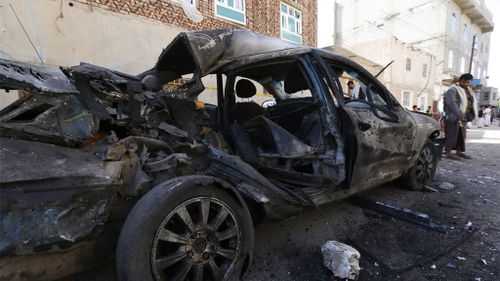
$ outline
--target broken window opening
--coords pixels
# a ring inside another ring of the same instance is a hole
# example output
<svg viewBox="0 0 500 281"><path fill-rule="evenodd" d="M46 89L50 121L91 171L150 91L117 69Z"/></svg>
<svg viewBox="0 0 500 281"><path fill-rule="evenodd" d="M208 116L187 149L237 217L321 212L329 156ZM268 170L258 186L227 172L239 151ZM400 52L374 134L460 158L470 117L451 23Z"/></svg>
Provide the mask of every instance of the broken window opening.
<svg viewBox="0 0 500 281"><path fill-rule="evenodd" d="M299 60L289 60L280 62L263 62L251 67L247 67L237 73L232 73L226 84L225 107L229 110L233 107L252 107L252 110L233 110L237 112L245 112L244 116L229 116L226 121L230 123L228 137L234 151L246 162L267 174L276 181L286 184L288 176L294 175L293 183L299 186L316 189L334 185L345 178L331 171L332 167L338 164L343 166L343 161L332 160L336 154L333 149L337 149L337 145L330 142L329 137L325 138L326 118L325 111L320 110L322 103L318 91L323 84L319 81L311 81L316 78L308 75L309 72ZM338 179L326 179L331 177L338 177ZM269 94L264 96L264 90Z"/></svg>

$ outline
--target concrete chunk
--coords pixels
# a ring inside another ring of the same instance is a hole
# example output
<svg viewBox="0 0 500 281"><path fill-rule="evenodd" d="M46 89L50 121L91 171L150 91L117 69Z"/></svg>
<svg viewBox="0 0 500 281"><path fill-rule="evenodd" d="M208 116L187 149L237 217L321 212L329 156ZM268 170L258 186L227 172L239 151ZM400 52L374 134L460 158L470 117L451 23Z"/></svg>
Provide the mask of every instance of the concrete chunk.
<svg viewBox="0 0 500 281"><path fill-rule="evenodd" d="M331 240L326 242L321 249L323 256L324 265L333 272L334 276L343 279L348 278L346 279L357 280L360 270L359 262L360 254L357 250L350 246L339 242Z"/></svg>

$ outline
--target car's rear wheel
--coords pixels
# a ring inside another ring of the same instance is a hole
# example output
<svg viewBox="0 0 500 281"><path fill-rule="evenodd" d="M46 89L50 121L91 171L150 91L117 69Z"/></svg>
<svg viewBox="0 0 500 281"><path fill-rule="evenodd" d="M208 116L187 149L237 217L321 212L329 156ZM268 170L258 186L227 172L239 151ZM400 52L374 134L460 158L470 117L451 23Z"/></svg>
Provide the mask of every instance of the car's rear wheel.
<svg viewBox="0 0 500 281"><path fill-rule="evenodd" d="M253 248L253 228L250 215L246 206L238 201L225 191L212 185L203 185L184 183L171 189L160 185L154 188L140 200L129 215L124 226L119 240L117 252L117 267L120 280L171 281L195 280L199 281L210 280L230 280L237 279L248 264Z"/></svg>
<svg viewBox="0 0 500 281"><path fill-rule="evenodd" d="M398 180L398 184L406 188L413 190L421 190L433 180L437 166L437 155L435 147L433 141L427 140L418 157L417 161L413 167L402 177Z"/></svg>

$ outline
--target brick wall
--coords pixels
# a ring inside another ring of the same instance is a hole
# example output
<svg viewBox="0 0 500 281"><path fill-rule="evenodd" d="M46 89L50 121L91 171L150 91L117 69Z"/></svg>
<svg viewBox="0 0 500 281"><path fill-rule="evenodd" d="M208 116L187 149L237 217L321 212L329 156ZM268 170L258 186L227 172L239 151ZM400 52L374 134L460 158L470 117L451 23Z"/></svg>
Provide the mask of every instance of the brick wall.
<svg viewBox="0 0 500 281"><path fill-rule="evenodd" d="M167 0L158 0L154 1L148 0L76 0L74 1L99 7L116 12L128 14L133 14L157 20L174 26L178 26L190 30L196 30L216 28L247 28L265 34L277 37L280 37L280 1L301 11L302 15L302 41L304 45L316 46L317 42L317 7L316 0L245 0L246 16L246 26L235 23L215 16L214 7L214 0L195 0L197 8L203 15L205 19L199 23L195 23L189 20L185 15L181 7Z"/></svg>

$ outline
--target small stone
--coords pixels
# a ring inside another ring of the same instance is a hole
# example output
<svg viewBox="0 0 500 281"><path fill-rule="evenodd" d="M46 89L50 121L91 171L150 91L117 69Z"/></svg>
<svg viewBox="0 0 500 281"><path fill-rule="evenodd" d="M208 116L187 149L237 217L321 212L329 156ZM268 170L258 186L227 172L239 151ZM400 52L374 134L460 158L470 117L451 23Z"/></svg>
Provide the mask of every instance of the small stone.
<svg viewBox="0 0 500 281"><path fill-rule="evenodd" d="M429 267L432 269L436 269L436 265L434 264Z"/></svg>
<svg viewBox="0 0 500 281"><path fill-rule="evenodd" d="M379 267L379 264L376 262L374 263L375 267Z"/></svg>
<svg viewBox="0 0 500 281"><path fill-rule="evenodd" d="M447 263L446 266L448 268L452 268L453 269L457 268L457 266L451 263Z"/></svg>
<svg viewBox="0 0 500 281"><path fill-rule="evenodd" d="M436 186L436 187L443 190L453 190L455 186L456 185L447 182L443 182Z"/></svg>
<svg viewBox="0 0 500 281"><path fill-rule="evenodd" d="M484 265L488 265L485 259L481 259L481 261L482 261Z"/></svg>
<svg viewBox="0 0 500 281"><path fill-rule="evenodd" d="M464 261L467 259L465 257L457 256L456 258L459 260Z"/></svg>

